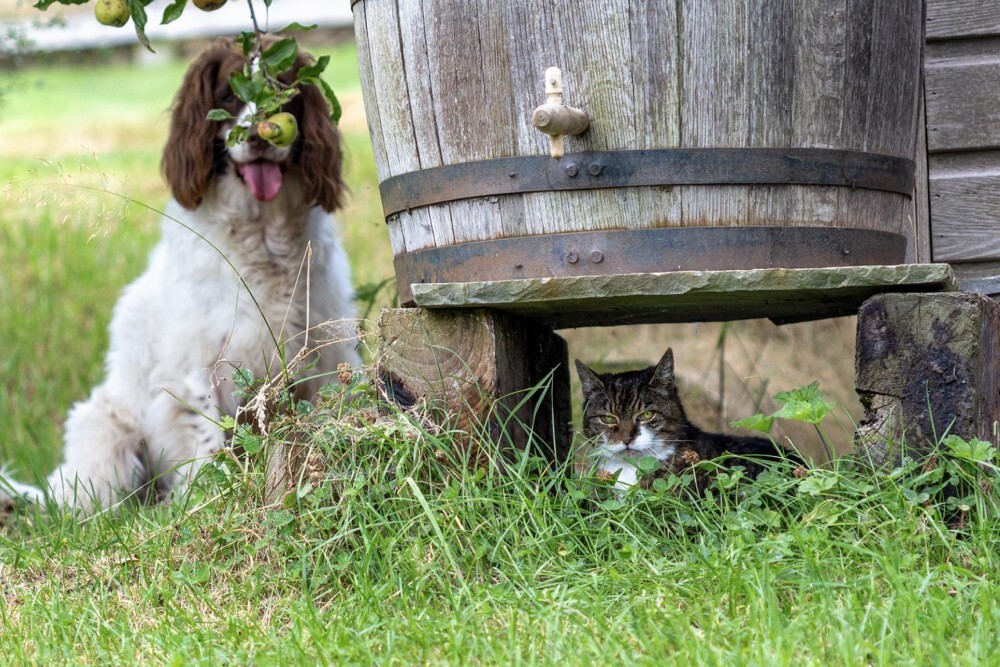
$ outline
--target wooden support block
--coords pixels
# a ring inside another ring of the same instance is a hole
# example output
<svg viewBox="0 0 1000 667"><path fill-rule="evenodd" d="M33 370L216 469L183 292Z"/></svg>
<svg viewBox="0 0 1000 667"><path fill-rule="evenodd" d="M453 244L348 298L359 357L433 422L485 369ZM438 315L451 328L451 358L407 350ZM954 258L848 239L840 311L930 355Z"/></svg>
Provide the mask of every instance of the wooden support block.
<svg viewBox="0 0 1000 667"><path fill-rule="evenodd" d="M866 414L857 431L858 453L878 465L897 465L904 451L910 456L927 453L936 439L951 433L967 439L975 437L995 442L996 423L1000 420L1000 304L982 295L963 293L890 293L874 297L863 303L858 316L856 359L856 388Z"/></svg>
<svg viewBox="0 0 1000 667"><path fill-rule="evenodd" d="M547 326L491 310L472 309L431 311L419 309L383 309L379 321L378 375L391 399L405 407L425 403L438 423L469 433L485 432L505 450L531 448L550 459L564 460L569 451L571 436L571 411L569 397L568 351L565 341ZM542 390L530 395L530 390L544 383L551 373L551 380ZM472 450L470 459L479 455Z"/></svg>

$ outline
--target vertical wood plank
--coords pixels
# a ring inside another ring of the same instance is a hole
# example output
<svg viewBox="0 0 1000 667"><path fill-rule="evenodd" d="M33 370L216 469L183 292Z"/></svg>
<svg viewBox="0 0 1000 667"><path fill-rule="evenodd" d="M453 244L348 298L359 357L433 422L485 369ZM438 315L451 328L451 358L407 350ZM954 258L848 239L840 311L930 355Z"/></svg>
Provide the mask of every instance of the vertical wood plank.
<svg viewBox="0 0 1000 667"><path fill-rule="evenodd" d="M730 3L717 0L682 0L681 41L687 49L682 57L681 110L681 142L684 147L747 147L749 139L749 115L744 111L752 107L748 95L748 78L741 64L752 59L748 10L744 3ZM746 219L748 200L746 188L734 185L706 188L687 187L682 190L683 222L684 226L707 225L737 225Z"/></svg>
<svg viewBox="0 0 1000 667"><path fill-rule="evenodd" d="M792 145L821 148L836 148L842 145L843 92L847 54L845 50L848 20L848 0L829 0L823 3L795 3L794 86L792 100ZM835 224L840 215L841 187L803 187L796 189L795 211L792 217L802 224Z"/></svg>
<svg viewBox="0 0 1000 667"><path fill-rule="evenodd" d="M861 3L851 0L849 12L860 11L865 20L852 21L848 37L848 60L843 139L845 146L874 153L914 158L917 133L917 112L919 105L919 65L923 47L922 14L919 3L900 2L896 0L879 0ZM913 200L887 193L883 196L858 199L849 193L842 199L847 226L865 228L873 220L885 221L883 229L903 234L908 233L916 213Z"/></svg>
<svg viewBox="0 0 1000 667"><path fill-rule="evenodd" d="M781 147L792 145L793 127L793 106L796 68L795 57L795 3L791 0L774 0L756 7L748 16L748 24L750 52L747 65L749 113L749 121L747 145ZM795 218L795 192L786 186L752 188L749 192L746 224L792 225L798 222Z"/></svg>
<svg viewBox="0 0 1000 667"><path fill-rule="evenodd" d="M674 0L664 1L660 0L655 2L629 2L630 63L632 71L631 101L636 133L632 143L636 149L673 148L681 145L679 71L681 42L678 27L677 4ZM679 188L660 187L635 189L628 215L633 222L629 228L672 227L680 225L682 208Z"/></svg>
<svg viewBox="0 0 1000 667"><path fill-rule="evenodd" d="M428 54L424 11L421 3L403 2L398 4L402 61L410 102L411 114L419 168L424 169L442 166L443 160L437 134L437 125L434 113L434 80L431 75ZM409 243L414 247L436 247L449 245L455 242L450 208L446 206L436 206L427 208L427 217L414 218L415 225L428 225L426 230Z"/></svg>
<svg viewBox="0 0 1000 667"><path fill-rule="evenodd" d="M387 159L387 170L384 176L380 173L380 179L419 170L420 166L417 137L414 129L410 87L404 67L399 13L395 2L366 2L365 14L375 97L378 107L382 141ZM430 212L426 207L406 213L400 213L398 219L403 245L409 250L435 246ZM424 82L414 82L414 86L418 89Z"/></svg>
<svg viewBox="0 0 1000 667"><path fill-rule="evenodd" d="M393 251L394 257L417 248L407 248L406 239L405 233L402 227L403 224L398 213L388 217L386 220L391 246Z"/></svg>
<svg viewBox="0 0 1000 667"><path fill-rule="evenodd" d="M488 35L496 10L481 11L478 0L426 0L423 4L426 53L430 78L434 83L433 106L436 135L443 165L494 158L513 148L509 135L510 120L500 108L495 108L497 96L510 89L500 55L490 48L495 42L495 36ZM450 222L450 238L457 242L472 238L496 238L503 231L499 214L491 209L461 201L444 205ZM508 100L504 100L501 108L508 108ZM445 236L443 228L438 234Z"/></svg>
<svg viewBox="0 0 1000 667"><path fill-rule="evenodd" d="M916 149L916 182L914 198L914 215L912 219L912 226L907 235L908 242L912 244L912 253L908 249L907 262L926 263L931 262L931 244L930 240L931 228L928 157L927 144L925 96L921 90L918 114Z"/></svg>
<svg viewBox="0 0 1000 667"><path fill-rule="evenodd" d="M865 127L865 149L873 153L913 158L917 133L917 113L920 102L920 70L923 52L923 16L920 2L902 2L898 0L876 0L873 21L877 38L872 40L867 102L869 113Z"/></svg>
<svg viewBox="0 0 1000 667"><path fill-rule="evenodd" d="M367 25L366 2L359 2L353 5L357 53L358 57L360 79L362 84L362 93L369 129L378 178L380 182L390 176L388 160L382 136L381 118L374 73L372 67L372 58Z"/></svg>

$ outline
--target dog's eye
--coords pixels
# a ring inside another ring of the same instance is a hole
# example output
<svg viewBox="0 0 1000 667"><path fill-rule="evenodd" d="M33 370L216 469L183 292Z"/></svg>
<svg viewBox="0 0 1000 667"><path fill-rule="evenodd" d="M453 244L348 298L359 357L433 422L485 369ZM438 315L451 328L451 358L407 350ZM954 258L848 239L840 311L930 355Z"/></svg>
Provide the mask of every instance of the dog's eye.
<svg viewBox="0 0 1000 667"><path fill-rule="evenodd" d="M609 414L605 414L600 416L599 418L602 423L606 425L613 425L617 424L618 420L615 416Z"/></svg>

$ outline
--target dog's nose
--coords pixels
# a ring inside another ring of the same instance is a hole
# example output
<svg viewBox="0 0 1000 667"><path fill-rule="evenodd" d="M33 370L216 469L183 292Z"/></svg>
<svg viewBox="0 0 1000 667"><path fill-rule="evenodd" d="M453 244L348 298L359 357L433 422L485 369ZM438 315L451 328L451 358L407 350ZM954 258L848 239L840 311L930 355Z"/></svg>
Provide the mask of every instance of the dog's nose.
<svg viewBox="0 0 1000 667"><path fill-rule="evenodd" d="M250 125L248 137L245 140L251 148L258 149L263 148L266 143L266 141L260 136L257 122Z"/></svg>

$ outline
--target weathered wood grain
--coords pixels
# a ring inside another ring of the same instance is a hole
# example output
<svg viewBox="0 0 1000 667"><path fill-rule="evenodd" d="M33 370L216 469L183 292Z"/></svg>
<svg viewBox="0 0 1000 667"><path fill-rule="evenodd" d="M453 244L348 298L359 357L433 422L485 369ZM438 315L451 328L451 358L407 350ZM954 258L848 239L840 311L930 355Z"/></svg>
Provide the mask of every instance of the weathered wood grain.
<svg viewBox="0 0 1000 667"><path fill-rule="evenodd" d="M930 222L929 161L927 149L927 140L926 123L922 121L918 123L918 133L916 149L916 178L914 202L914 216L904 222L909 224L912 231L907 237L912 243L912 250L908 248L907 255L907 261L925 263L932 261L932 249L930 235ZM918 112L918 119L925 119L926 111L923 92L921 95L921 105Z"/></svg>
<svg viewBox="0 0 1000 667"><path fill-rule="evenodd" d="M427 46L427 30L424 20L424 14L414 3L401 3L399 7L400 37L402 60L401 65L406 77L417 155L421 170L443 165L442 152L434 121L434 92L432 88L431 64ZM406 216L401 219L401 231L409 230L411 224L417 227L405 238L412 248L452 244L455 240L450 209L446 207L434 207L427 210L427 215Z"/></svg>
<svg viewBox="0 0 1000 667"><path fill-rule="evenodd" d="M634 3L629 5L628 28L631 39L630 67L632 104L637 108L646 110L635 117L635 136L632 144L635 149L650 149L664 146L680 146L680 124L676 121L679 111L681 81L679 75L680 49L677 8L678 3L670 3L651 21L648 11ZM662 187L658 188L637 188L626 196L639 211L658 211L660 216L645 215L633 216L631 227L636 229L660 226L680 226L682 222L681 188Z"/></svg>
<svg viewBox="0 0 1000 667"><path fill-rule="evenodd" d="M368 97L375 103L377 110L380 149L376 154L376 166L381 181L390 176L421 169L415 129L413 123L414 113L405 69L399 65L403 62L402 41L400 35L400 16L395 3L377 2L373 3L358 3L355 8L364 5L365 44L368 52L365 58L359 57L359 62L369 66L371 71L362 75L364 84L373 86ZM390 240L401 247L408 250L433 242L430 210L421 209L399 215L397 228L390 231ZM419 103L424 97L417 92L412 101ZM414 88L419 91L424 82L414 81ZM384 150L384 161L379 160ZM359 39L359 51L363 48Z"/></svg>
<svg viewBox="0 0 1000 667"><path fill-rule="evenodd" d="M503 440L502 447L522 450L529 446L553 460L563 460L568 453L571 438L568 357L565 341L545 326L500 313L483 310L432 312L420 309L384 309L379 317L378 375L389 398L405 407L413 407L448 429L456 429L470 436L460 440L468 449L465 453L473 465L483 453L475 448L483 436ZM544 384L543 391L533 394L529 391Z"/></svg>
<svg viewBox="0 0 1000 667"><path fill-rule="evenodd" d="M984 261L967 263L951 264L962 291L967 292L985 294L995 298L1000 297L1000 261Z"/></svg>
<svg viewBox="0 0 1000 667"><path fill-rule="evenodd" d="M362 96L364 104L379 182L390 176L387 157L382 133L380 110L376 93L377 89L372 64L372 54L369 41L366 6L364 2L356 2L352 7L354 18L356 45L356 50L359 63L359 72L362 88Z"/></svg>
<svg viewBox="0 0 1000 667"><path fill-rule="evenodd" d="M923 49L923 29L911 30L894 35L893 41L887 42L884 37L887 31L901 30L914 18L913 13L920 3L879 0L875 2L851 2L848 7L847 62L844 72L843 130L841 139L846 146L875 153L915 155L917 132L917 112L919 101L919 76L901 76L898 70L900 56L904 53L921 54ZM867 220L886 220L886 230L907 234L911 230L902 223L915 215L912 201L903 201L876 193L874 197L857 199L854 192L841 192L841 206L848 220L846 226L857 226Z"/></svg>
<svg viewBox="0 0 1000 667"><path fill-rule="evenodd" d="M1000 4L994 0L927 0L927 39L933 40L963 37L993 35L1000 34Z"/></svg>
<svg viewBox="0 0 1000 667"><path fill-rule="evenodd" d="M982 295L956 293L946 294L918 294L881 294L866 302L859 311L856 352L856 389L866 412L858 430L858 453L876 465L897 465L903 455L917 456L927 453L944 433L993 441L995 424L1000 418L1000 335L1000 304Z"/></svg>
<svg viewBox="0 0 1000 667"><path fill-rule="evenodd" d="M964 290L995 294L1000 292L1000 246L995 239L1000 215L1000 150L1000 108L996 93L1000 86L1000 3L990 0L928 0L925 80L926 96L929 204L932 260L952 262Z"/></svg>
<svg viewBox="0 0 1000 667"><path fill-rule="evenodd" d="M928 45L925 70L928 138L928 147L931 152L1000 148L1000 105L997 101L997 92L1000 88L1000 39L951 42Z"/></svg>
<svg viewBox="0 0 1000 667"><path fill-rule="evenodd" d="M932 231L933 257L935 261L963 262L978 260L1000 260L1000 161L1000 151L983 151L981 152L932 155L930 159L930 209L933 222Z"/></svg>

